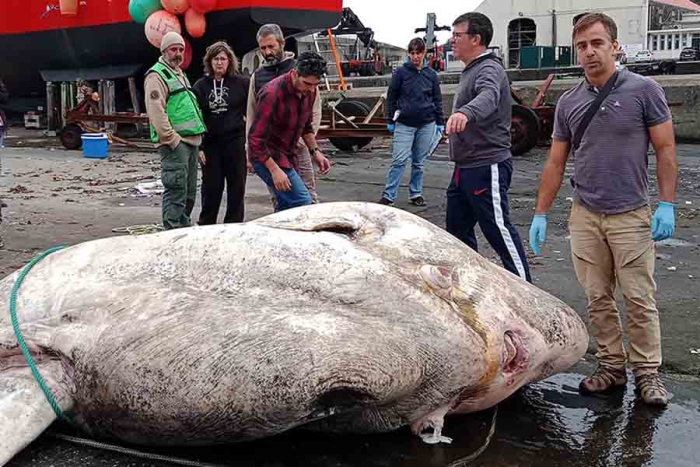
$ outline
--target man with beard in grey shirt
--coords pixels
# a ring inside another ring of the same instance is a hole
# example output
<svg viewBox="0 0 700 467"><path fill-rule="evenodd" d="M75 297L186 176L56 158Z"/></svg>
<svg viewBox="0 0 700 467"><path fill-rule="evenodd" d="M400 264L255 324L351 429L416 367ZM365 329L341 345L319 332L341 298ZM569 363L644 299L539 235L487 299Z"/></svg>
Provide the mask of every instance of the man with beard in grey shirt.
<svg viewBox="0 0 700 467"><path fill-rule="evenodd" d="M480 13L473 12L462 15L453 22L452 50L455 57L465 63L454 100L453 113L447 123L446 130L449 136L451 160L455 162L453 178L447 192L446 229L473 249L477 251L477 242L474 229L477 222L489 243L498 254L505 268L525 280L532 282L521 238L509 219L508 192L513 172L510 135L511 105L510 84L502 62L487 49L493 36L493 27L489 18Z"/></svg>

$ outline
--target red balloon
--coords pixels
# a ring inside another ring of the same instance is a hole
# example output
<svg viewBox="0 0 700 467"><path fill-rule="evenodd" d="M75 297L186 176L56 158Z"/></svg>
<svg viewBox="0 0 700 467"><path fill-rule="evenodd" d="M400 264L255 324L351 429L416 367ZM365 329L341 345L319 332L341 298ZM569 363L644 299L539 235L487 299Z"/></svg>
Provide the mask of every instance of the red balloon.
<svg viewBox="0 0 700 467"><path fill-rule="evenodd" d="M185 13L189 7L189 0L161 0L161 5L162 3L163 8L169 12L177 15Z"/></svg>
<svg viewBox="0 0 700 467"><path fill-rule="evenodd" d="M217 0L190 0L190 5L192 9L199 13L204 14L214 10L217 5Z"/></svg>
<svg viewBox="0 0 700 467"><path fill-rule="evenodd" d="M191 45L189 41L185 38L184 37L185 44L185 48L184 52L183 61L180 66L181 69L186 70L190 65L192 61L193 54Z"/></svg>
<svg viewBox="0 0 700 467"><path fill-rule="evenodd" d="M169 32L174 31L181 34L181 27L178 18L174 15L164 10L160 10L151 14L146 21L144 28L145 28L145 34L149 42L156 48L160 48L163 36Z"/></svg>
<svg viewBox="0 0 700 467"><path fill-rule="evenodd" d="M206 20L204 15L190 8L185 14L185 23L186 29L190 36L194 38L199 38L203 36L206 31Z"/></svg>

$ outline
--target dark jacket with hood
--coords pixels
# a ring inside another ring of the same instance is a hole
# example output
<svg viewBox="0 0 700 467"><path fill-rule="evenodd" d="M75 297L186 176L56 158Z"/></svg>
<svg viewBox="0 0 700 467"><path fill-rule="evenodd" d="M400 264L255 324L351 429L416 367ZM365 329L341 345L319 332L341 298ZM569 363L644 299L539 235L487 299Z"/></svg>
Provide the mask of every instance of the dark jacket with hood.
<svg viewBox="0 0 700 467"><path fill-rule="evenodd" d="M459 112L467 116L468 122L464 132L449 134L449 143L450 158L460 168L473 168L500 163L511 157L511 102L510 83L502 61L492 53L485 53L468 64L461 73L460 80L453 102L453 113Z"/></svg>
<svg viewBox="0 0 700 467"><path fill-rule="evenodd" d="M434 122L438 125L444 125L441 93L438 74L424 62L419 70L411 61L407 60L403 65L394 72L390 85L387 92L386 117L388 121L396 122L413 127L419 127ZM397 109L401 113L395 121L394 117Z"/></svg>

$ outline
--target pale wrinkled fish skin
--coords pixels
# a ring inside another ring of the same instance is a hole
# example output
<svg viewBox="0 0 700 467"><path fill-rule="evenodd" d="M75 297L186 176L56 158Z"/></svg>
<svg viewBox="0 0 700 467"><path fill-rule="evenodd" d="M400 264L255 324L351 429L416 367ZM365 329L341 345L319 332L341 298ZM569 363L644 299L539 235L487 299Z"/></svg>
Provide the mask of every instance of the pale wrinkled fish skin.
<svg viewBox="0 0 700 467"><path fill-rule="evenodd" d="M525 384L567 369L585 353L589 338L581 318L561 301L484 259L443 230L408 212L371 203L327 203L285 211L243 224L216 225L138 236L113 237L80 244L49 255L29 273L19 293L18 312L25 338L39 354L48 348L67 370L60 390L72 394L71 416L91 435L114 437L128 442L164 445L197 445L238 442L273 435L298 426L340 432L383 432L418 423L443 408L450 413L476 411L495 405ZM527 365L515 374L503 373L505 331L519 335L529 355ZM18 354L8 312L0 314L0 380L4 374L2 361L16 360ZM0 281L0 303L7 304L17 273Z"/></svg>

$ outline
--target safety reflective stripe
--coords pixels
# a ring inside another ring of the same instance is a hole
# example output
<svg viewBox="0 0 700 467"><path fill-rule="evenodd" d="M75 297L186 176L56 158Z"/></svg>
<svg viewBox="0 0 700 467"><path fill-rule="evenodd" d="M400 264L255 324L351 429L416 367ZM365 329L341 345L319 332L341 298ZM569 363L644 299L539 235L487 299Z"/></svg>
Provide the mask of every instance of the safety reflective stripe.
<svg viewBox="0 0 700 467"><path fill-rule="evenodd" d="M177 132L186 130L193 129L199 126L199 122L195 120L191 120L193 121L190 121L179 124L172 125L173 129Z"/></svg>

